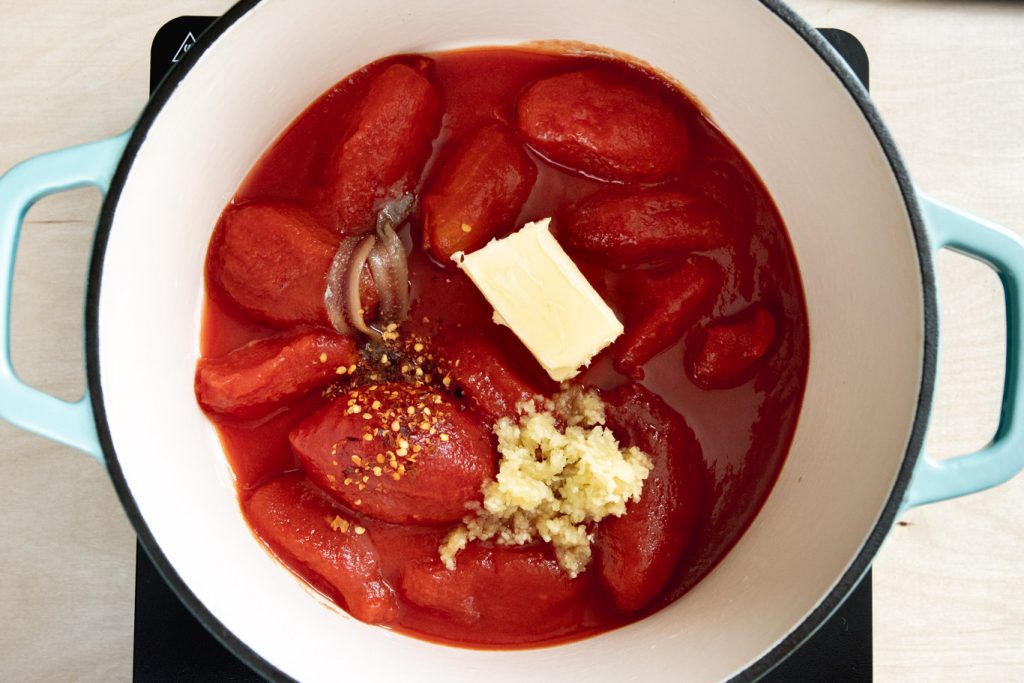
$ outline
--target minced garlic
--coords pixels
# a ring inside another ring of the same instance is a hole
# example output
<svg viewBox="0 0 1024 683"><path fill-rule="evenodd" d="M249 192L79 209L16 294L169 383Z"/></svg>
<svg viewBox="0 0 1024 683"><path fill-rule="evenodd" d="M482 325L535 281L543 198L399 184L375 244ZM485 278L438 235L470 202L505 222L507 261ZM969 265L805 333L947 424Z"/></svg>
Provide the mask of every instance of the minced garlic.
<svg viewBox="0 0 1024 683"><path fill-rule="evenodd" d="M623 516L627 502L639 500L652 466L649 456L635 447L621 449L612 432L605 427L604 405L597 393L572 387L547 400L538 399L519 405L519 419L502 418L494 426L501 458L496 479L483 485L484 502L447 536L439 551L444 565L454 570L456 554L472 540L494 540L501 545L521 545L541 539L552 544L559 563L572 578L584 571L590 560L593 526L606 516Z"/></svg>

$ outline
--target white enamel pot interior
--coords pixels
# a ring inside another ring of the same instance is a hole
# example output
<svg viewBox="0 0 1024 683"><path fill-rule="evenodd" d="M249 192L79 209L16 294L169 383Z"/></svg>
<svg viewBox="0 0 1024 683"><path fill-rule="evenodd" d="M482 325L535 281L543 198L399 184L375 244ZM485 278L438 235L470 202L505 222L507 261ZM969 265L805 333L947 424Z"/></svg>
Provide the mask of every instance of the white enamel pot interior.
<svg viewBox="0 0 1024 683"><path fill-rule="evenodd" d="M895 155L863 94L805 25L779 6L751 0L619 2L523 0L513 3L461 0L433 4L406 0L266 0L238 5L216 26L212 43L198 46L150 103L123 159L102 219L90 289L89 370L99 429L113 479L147 549L182 598L227 645L266 676L302 679L457 681L545 679L604 681L663 679L702 681L761 674L796 646L853 587L891 524L919 445L931 379L925 341L930 315L931 268L918 239L913 201ZM641 59L675 78L697 97L758 170L787 224L806 291L811 344L808 384L795 439L778 482L752 527L719 566L686 596L640 623L570 645L516 652L474 651L431 644L360 623L314 594L263 549L240 515L233 480L214 430L195 404L192 380L198 354L205 250L218 215L268 144L318 95L361 65L391 53L431 51L474 45L504 45L544 39L575 40L610 47Z"/></svg>

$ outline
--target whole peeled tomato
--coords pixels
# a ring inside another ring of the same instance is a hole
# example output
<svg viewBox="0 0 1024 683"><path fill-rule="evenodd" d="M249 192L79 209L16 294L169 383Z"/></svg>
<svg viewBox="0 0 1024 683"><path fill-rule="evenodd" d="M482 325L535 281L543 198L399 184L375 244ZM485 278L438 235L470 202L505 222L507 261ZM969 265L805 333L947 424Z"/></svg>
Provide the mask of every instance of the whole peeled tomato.
<svg viewBox="0 0 1024 683"><path fill-rule="evenodd" d="M413 604L440 612L461 624L478 626L482 637L490 631L501 633L529 634L539 639L556 635L561 630L572 626L579 618L588 579L586 572L573 580L564 572L547 547L488 547L475 542L455 556L456 567L451 571L437 560L411 566L405 570L399 584L401 592Z"/></svg>
<svg viewBox="0 0 1024 683"><path fill-rule="evenodd" d="M654 270L632 271L627 276L624 287L626 318L625 332L613 346L613 364L616 370L635 380L643 380L645 363L677 341L704 310L709 308L719 290L723 278L721 268L713 261L703 256L690 256L677 266Z"/></svg>
<svg viewBox="0 0 1024 683"><path fill-rule="evenodd" d="M207 278L233 303L256 320L279 327L289 327L299 324L311 324L330 327L324 300L329 270L338 248L338 237L323 227L305 210L293 205L251 202L228 208L223 214L212 238L207 261ZM376 287L367 267L361 272L360 289L364 309L370 319L378 304Z"/></svg>
<svg viewBox="0 0 1024 683"><path fill-rule="evenodd" d="M373 80L361 102L350 132L339 145L329 164L327 171L326 212L334 223L332 227L341 235L358 235L370 231L376 224L377 212L384 201L413 191L432 149L432 142L440 127L440 103L437 91L424 74L425 63L415 67L397 62L387 67Z"/></svg>
<svg viewBox="0 0 1024 683"><path fill-rule="evenodd" d="M475 408L492 424L505 417L514 417L518 414L517 405L540 395L550 393L556 388L545 378L534 377L527 374L491 339L479 332L466 330L448 329L439 336L436 342L441 364L452 381L450 388Z"/></svg>
<svg viewBox="0 0 1024 683"><path fill-rule="evenodd" d="M705 389L720 389L733 387L745 381L754 367L769 351L776 334L776 323L774 317L763 307L754 307L733 318L714 322L701 331L692 349L687 349L686 360L689 375L697 385Z"/></svg>
<svg viewBox="0 0 1024 683"><path fill-rule="evenodd" d="M350 519L300 476L284 475L257 488L243 505L253 528L275 553L291 559L342 595L350 614L365 622L383 624L394 620L398 615L398 600L394 589L383 576L380 557L367 531Z"/></svg>
<svg viewBox="0 0 1024 683"><path fill-rule="evenodd" d="M636 74L627 74L609 67L599 66L542 79L529 86L519 97L516 108L516 124L521 134L533 148L553 162L600 179L630 182L655 182L678 173L683 169L689 150L685 121L648 79Z"/></svg>
<svg viewBox="0 0 1024 683"><path fill-rule="evenodd" d="M608 268L618 269L663 263L686 253L714 249L725 245L729 239L724 214L714 203L700 197L673 190L643 189L627 191L617 190L601 192L585 200L570 210L566 220L560 224L560 241L571 251Z"/></svg>
<svg viewBox="0 0 1024 683"><path fill-rule="evenodd" d="M700 504L703 458L700 446L685 419L657 395L638 384L622 385L605 394L607 423L622 444L638 447L652 457L653 469L644 484L640 500L628 503L625 515L601 520L596 534L597 570L617 606L627 613L642 609L661 591L673 573L694 531Z"/></svg>
<svg viewBox="0 0 1024 683"><path fill-rule="evenodd" d="M200 359L195 376L195 392L200 405L209 412L241 419L256 419L267 415L291 401L313 390L325 387L335 381L337 367L348 367L360 359L353 338L326 332L305 332L254 341L221 357Z"/></svg>
<svg viewBox="0 0 1024 683"><path fill-rule="evenodd" d="M290 442L309 478L348 507L375 518L394 523L435 523L457 521L466 514L466 503L482 499L481 486L497 472L497 455L487 430L440 393L421 386L391 383L355 388L332 401L329 405L309 418L290 434Z"/></svg>
<svg viewBox="0 0 1024 683"><path fill-rule="evenodd" d="M483 246L490 240L511 229L529 195L537 176L536 167L508 127L500 123L494 123L477 130L460 146L444 164L422 199L424 248L443 264L449 264L452 255L458 251L469 253Z"/></svg>

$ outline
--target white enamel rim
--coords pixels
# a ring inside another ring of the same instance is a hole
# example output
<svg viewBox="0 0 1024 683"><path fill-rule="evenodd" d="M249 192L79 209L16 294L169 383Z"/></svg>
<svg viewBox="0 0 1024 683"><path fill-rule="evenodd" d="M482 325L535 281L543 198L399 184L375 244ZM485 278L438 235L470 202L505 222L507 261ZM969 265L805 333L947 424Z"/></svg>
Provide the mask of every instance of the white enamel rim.
<svg viewBox="0 0 1024 683"><path fill-rule="evenodd" d="M863 574L895 517L923 436L934 373L934 288L929 253L911 188L896 150L865 93L821 37L778 2L750 0L645 3L643 13L615 2L525 0L512 7L479 0L456 0L428 10L407 0L368 2L248 0L233 8L212 30L216 40L198 45L145 109L104 206L90 277L87 313L87 370L100 436L115 486L149 554L186 604L235 653L267 677L328 681L343 676L431 681L543 679L586 676L590 680L755 678L775 665L820 624ZM244 524L217 437L194 403L191 380L198 349L202 261L216 216L260 153L305 105L347 73L384 54L523 42L538 39L567 39L605 45L642 59L676 78L697 96L758 170L786 221L802 273L811 323L811 362L807 391L791 453L762 512L728 557L697 587L674 604L637 624L570 645L516 652L483 652L438 646L358 623L314 595L263 550Z"/></svg>

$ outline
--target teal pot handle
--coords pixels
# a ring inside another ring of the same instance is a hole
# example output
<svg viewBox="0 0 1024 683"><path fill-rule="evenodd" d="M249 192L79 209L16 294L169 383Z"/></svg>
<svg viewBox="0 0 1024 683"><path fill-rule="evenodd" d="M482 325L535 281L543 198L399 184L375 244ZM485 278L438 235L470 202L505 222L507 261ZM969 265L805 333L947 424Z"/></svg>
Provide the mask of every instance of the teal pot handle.
<svg viewBox="0 0 1024 683"><path fill-rule="evenodd" d="M14 371L11 360L11 303L15 260L21 229L27 212L36 201L48 195L85 186L95 186L106 194L131 132L127 132L115 137L38 156L17 165L0 178L0 344L3 352L0 364L0 417L19 427L86 452L102 463L103 459L88 392L78 402L65 402L24 384Z"/></svg>
<svg viewBox="0 0 1024 683"><path fill-rule="evenodd" d="M1021 355L1024 350L1024 291L1024 240L1006 229L943 204L925 196L919 196L927 230L935 250L946 248L982 261L996 270L1004 288L1006 312L1006 356L1005 377L1001 411L998 428L991 442L979 451L943 461L938 461L923 455L916 467L904 503L907 508L978 492L1006 482L1024 468L1024 378L1021 367Z"/></svg>

